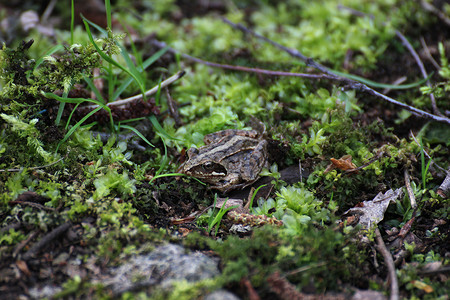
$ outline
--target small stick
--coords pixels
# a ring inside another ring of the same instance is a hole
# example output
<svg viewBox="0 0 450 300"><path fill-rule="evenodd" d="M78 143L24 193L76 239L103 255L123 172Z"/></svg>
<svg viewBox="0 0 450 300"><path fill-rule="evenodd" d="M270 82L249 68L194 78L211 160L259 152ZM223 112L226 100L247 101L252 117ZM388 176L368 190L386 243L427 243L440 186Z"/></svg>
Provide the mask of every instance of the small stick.
<svg viewBox="0 0 450 300"><path fill-rule="evenodd" d="M359 170L363 169L371 164L382 157L384 155L384 151L381 151L367 161L362 165L356 168L347 170L343 173L343 175L350 174L352 174L359 171Z"/></svg>
<svg viewBox="0 0 450 300"><path fill-rule="evenodd" d="M31 232L27 238L19 243L14 250L12 255L13 257L17 257L18 253L39 233L39 230L34 230L36 231Z"/></svg>
<svg viewBox="0 0 450 300"><path fill-rule="evenodd" d="M295 49L291 49L275 42L251 30L240 24L236 24L223 17L223 21L231 26L244 32L252 35L267 42L280 49L286 52L292 56L304 61L306 65L314 68L328 75L331 79L343 82L353 89L371 94L386 101L409 111L418 116L440 122L445 123L450 125L450 119L444 116L438 116L400 102L392 98L380 93L364 84L357 81L336 75L326 67L316 62L311 58L305 56Z"/></svg>
<svg viewBox="0 0 450 300"><path fill-rule="evenodd" d="M424 39L422 35L420 38L420 40L421 44L424 50L426 55L435 68L439 70L440 68L439 64L437 63L431 54L429 48Z"/></svg>
<svg viewBox="0 0 450 300"><path fill-rule="evenodd" d="M181 55L181 57L194 62L203 64L208 66L237 71L241 71L245 72L262 74L266 75L275 76L286 76L307 78L316 79L335 79L334 76L323 74L294 73L293 72L275 71L257 68L252 68L248 67L223 64L216 63L203 60L178 51L174 49L169 47L168 52ZM161 41L153 40L152 44L160 48L163 48L167 47L167 44Z"/></svg>
<svg viewBox="0 0 450 300"><path fill-rule="evenodd" d="M416 62L422 74L423 78L427 78L429 76L428 75L424 66L424 65L419 56L407 39L402 33L397 30L395 32L397 36L401 40L403 44L409 51L412 55ZM433 109L433 113L439 116L443 116L439 110L436 103L435 99L434 94L431 93L429 96L430 96L431 104ZM430 80L426 81L427 86L431 88L432 86Z"/></svg>
<svg viewBox="0 0 450 300"><path fill-rule="evenodd" d="M439 169L444 172L446 172L446 170L438 165L438 163L437 165L428 153L427 153L425 149L423 149L423 151L426 157L431 160L432 164L436 166ZM419 147L421 146L419 142L414 135L412 131L410 131L410 133L412 137L416 143Z"/></svg>
<svg viewBox="0 0 450 300"><path fill-rule="evenodd" d="M26 261L27 260L28 260L38 252L52 241L68 230L72 225L72 222L68 221L68 222L62 224L54 229L46 235L38 242L31 247L23 256L22 259Z"/></svg>
<svg viewBox="0 0 450 300"><path fill-rule="evenodd" d="M35 170L43 168L46 168L55 164L61 161L64 158L61 158L56 161L49 164L42 166L26 168L29 170ZM19 168L15 169L0 169L0 172L18 172L23 170L23 168Z"/></svg>
<svg viewBox="0 0 450 300"><path fill-rule="evenodd" d="M397 278L395 270L395 267L393 259L390 253L386 247L382 238L380 232L378 228L376 228L375 231L376 234L377 248L379 250L383 257L385 261L388 271L390 282L391 291L390 296L390 300L398 300L399 298L399 290Z"/></svg>
<svg viewBox="0 0 450 300"><path fill-rule="evenodd" d="M399 30L394 30L397 36L402 42L402 43L408 50L412 55L416 62L422 74L423 78L429 77L424 66L424 65L419 56L407 39ZM364 13L359 11L342 5L338 5L338 9L344 9L350 11L354 15L361 17L369 16L369 18L374 19L373 15L368 15ZM440 112L436 104L435 98L433 94L430 94L430 98L434 114L440 116L444 116ZM426 81L427 86L431 87L431 84L429 80Z"/></svg>
<svg viewBox="0 0 450 300"><path fill-rule="evenodd" d="M407 169L405 169L404 174L405 181L405 185L407 190L411 205L412 209L416 208L417 205L414 193L412 190L411 184L410 181L410 177L409 173Z"/></svg>
<svg viewBox="0 0 450 300"><path fill-rule="evenodd" d="M423 8L428 11L434 14L442 21L448 26L450 26L450 18L449 18L440 10L431 4L427 2L422 0L423 1L420 1Z"/></svg>
<svg viewBox="0 0 450 300"><path fill-rule="evenodd" d="M42 210L50 211L54 212L57 210L54 208L48 207L38 203L28 201L14 200L7 203L10 205L23 205L28 206Z"/></svg>
<svg viewBox="0 0 450 300"><path fill-rule="evenodd" d="M174 75L165 80L160 84L145 92L144 94L146 97L156 93L158 89L162 89L166 87L171 84L185 75L185 71L181 70ZM113 106L122 106L133 101L138 100L143 98L143 94L139 94L128 98L116 101L107 103L106 106L110 107ZM94 109L98 107L98 105L87 105L89 106L85 106L82 108Z"/></svg>
<svg viewBox="0 0 450 300"><path fill-rule="evenodd" d="M182 122L179 116L178 110L177 108L177 104L173 99L170 94L169 89L166 87L165 89L167 101L168 108L169 114L174 120L177 127L180 127L182 124Z"/></svg>

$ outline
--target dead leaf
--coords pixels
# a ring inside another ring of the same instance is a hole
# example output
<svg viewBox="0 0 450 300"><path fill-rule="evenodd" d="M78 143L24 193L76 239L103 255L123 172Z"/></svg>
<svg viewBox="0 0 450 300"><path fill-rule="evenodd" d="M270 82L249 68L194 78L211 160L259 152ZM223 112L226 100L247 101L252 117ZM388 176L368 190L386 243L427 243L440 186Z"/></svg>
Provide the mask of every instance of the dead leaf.
<svg viewBox="0 0 450 300"><path fill-rule="evenodd" d="M22 260L18 260L17 262L16 260L16 265L22 273L24 273L28 278L31 274L29 270L26 262Z"/></svg>
<svg viewBox="0 0 450 300"><path fill-rule="evenodd" d="M380 192L373 200L367 201L362 202L362 206L352 208L346 211L343 215L355 215L359 216L359 223L365 228L369 229L377 225L381 221L383 220L385 211L391 202L395 203L396 199L402 195L402 187L394 191L391 189L384 194Z"/></svg>
<svg viewBox="0 0 450 300"><path fill-rule="evenodd" d="M424 291L426 293L430 293L434 291L433 287L423 282L415 280L414 279L411 283L413 284L413 286Z"/></svg>
<svg viewBox="0 0 450 300"><path fill-rule="evenodd" d="M325 174L335 169L339 169L343 171L346 171L356 169L357 167L352 161L352 156L350 155L346 155L344 156L343 156L339 159L332 158L330 159L331 163L332 164L328 165L324 173Z"/></svg>
<svg viewBox="0 0 450 300"><path fill-rule="evenodd" d="M178 225L186 223L189 223L193 221L194 219L195 221L195 216L189 216L189 217L178 219L172 219L170 220L172 225Z"/></svg>

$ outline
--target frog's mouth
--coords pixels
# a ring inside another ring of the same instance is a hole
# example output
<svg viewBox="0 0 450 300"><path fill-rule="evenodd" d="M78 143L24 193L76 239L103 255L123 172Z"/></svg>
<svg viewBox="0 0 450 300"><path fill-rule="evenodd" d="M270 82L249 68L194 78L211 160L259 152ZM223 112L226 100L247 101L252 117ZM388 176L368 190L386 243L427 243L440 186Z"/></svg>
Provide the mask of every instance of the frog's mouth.
<svg viewBox="0 0 450 300"><path fill-rule="evenodd" d="M201 178L219 177L223 177L227 176L227 172L226 168L222 165L217 163L209 162L206 163L192 168L191 168L188 173L192 174L194 176L203 177Z"/></svg>

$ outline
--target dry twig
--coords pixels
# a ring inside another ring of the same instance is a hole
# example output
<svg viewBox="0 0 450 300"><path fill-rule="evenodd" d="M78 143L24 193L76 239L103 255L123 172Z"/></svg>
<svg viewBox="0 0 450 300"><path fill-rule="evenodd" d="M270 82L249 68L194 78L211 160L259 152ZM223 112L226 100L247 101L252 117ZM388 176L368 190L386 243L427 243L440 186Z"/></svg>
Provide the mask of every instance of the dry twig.
<svg viewBox="0 0 450 300"><path fill-rule="evenodd" d="M420 40L421 44L424 52L426 56L433 65L435 68L439 70L440 68L439 64L436 61L431 54L431 53L428 46L425 41L423 37L421 35Z"/></svg>
<svg viewBox="0 0 450 300"><path fill-rule="evenodd" d="M412 190L409 173L407 169L406 168L404 172L405 184L412 208L416 208L417 205L414 193Z"/></svg>
<svg viewBox="0 0 450 300"><path fill-rule="evenodd" d="M54 208L45 206L41 204L29 201L14 200L7 203L10 205L21 205L28 206L42 210L51 211L53 212L58 211Z"/></svg>
<svg viewBox="0 0 450 300"><path fill-rule="evenodd" d="M334 77L326 74L319 74L299 73L279 71L274 71L265 69L231 65L225 64L221 64L203 60L178 51L172 48L168 47L168 52L179 55L184 58L191 61L213 67L237 71L262 74L272 76L283 76L298 77L316 79L334 79ZM167 47L167 44L161 41L153 40L151 43L159 48L163 48Z"/></svg>
<svg viewBox="0 0 450 300"><path fill-rule="evenodd" d="M434 14L442 21L448 26L450 26L450 20L442 11L431 4L427 2L422 0L423 1L420 1L423 8L428 11Z"/></svg>
<svg viewBox="0 0 450 300"><path fill-rule="evenodd" d="M441 167L437 164L436 164L429 154L427 152L424 148L423 151L426 157L431 160L431 162L430 166L433 165L437 167L439 169L444 172L446 172L446 170ZM411 136L419 147L422 147L421 144L416 138L412 131L410 131L410 134Z"/></svg>
<svg viewBox="0 0 450 300"><path fill-rule="evenodd" d="M390 282L391 293L390 294L390 300L398 300L399 298L399 290L397 278L395 270L395 267L393 259L388 249L387 249L381 236L381 234L378 228L376 228L375 231L376 235L377 247L378 250L382 255L386 264L388 271Z"/></svg>
<svg viewBox="0 0 450 300"><path fill-rule="evenodd" d="M168 86L179 79L184 76L185 72L184 70L178 72L174 75L165 80L158 85L149 90L144 93L145 97L147 97L154 94L160 89L162 89ZM142 99L144 95L140 94L139 94L128 98L116 101L107 103L106 106L110 107L115 106L123 106L131 102ZM93 109L97 108L99 106L97 105L87 105L89 106L84 106L84 108Z"/></svg>
<svg viewBox="0 0 450 300"><path fill-rule="evenodd" d="M51 241L55 239L65 232L72 226L72 222L69 221L57 227L46 235L38 242L31 247L23 256L22 259L26 261L33 257L33 256L43 248L48 245Z"/></svg>
<svg viewBox="0 0 450 300"><path fill-rule="evenodd" d="M295 286L291 283L283 276L279 272L275 272L267 278L267 282L271 291L275 293L280 299L284 299L315 300L341 300L348 299L348 296L343 294L323 295L325 294L306 294L301 292L297 290Z"/></svg>
<svg viewBox="0 0 450 300"><path fill-rule="evenodd" d="M168 108L169 114L174 120L177 127L182 126L182 122L179 116L177 103L171 96L168 88L166 87L165 89L167 101Z"/></svg>
<svg viewBox="0 0 450 300"><path fill-rule="evenodd" d="M290 55L303 61L308 66L316 69L329 76L328 78L336 81L343 82L351 88L359 91L368 93L411 112L416 115L421 117L448 124L450 125L450 119L444 116L438 116L419 109L398 101L381 93L380 93L364 84L357 81L336 75L328 68L314 61L312 58L305 56L295 49L288 48L269 39L247 28L241 24L236 24L223 17L223 21L231 26L244 32L245 33L252 35L284 51Z"/></svg>
<svg viewBox="0 0 450 300"><path fill-rule="evenodd" d="M401 40L403 45L407 48L415 60L422 74L423 78L428 78L428 75L424 66L424 65L419 56L407 39L399 30L395 30L397 37ZM344 9L351 12L352 14L361 17L365 17L369 15L359 11L342 5L338 5L338 9ZM436 104L435 98L433 94L430 94L430 98L434 114L440 116L444 116L440 112ZM431 87L431 84L429 80L426 81L427 86ZM370 15L369 17L374 20L374 17Z"/></svg>
<svg viewBox="0 0 450 300"><path fill-rule="evenodd" d="M414 58L422 74L423 78L427 78L429 76L428 75L424 66L424 65L416 51L415 51L413 47L402 33L397 30L395 32L397 36L398 37L399 37L405 47L407 48ZM435 114L439 116L443 116L440 112L437 106L435 98L433 93L429 94L430 99L434 114ZM431 88L432 86L430 80L426 81L427 86Z"/></svg>
<svg viewBox="0 0 450 300"><path fill-rule="evenodd" d="M62 160L64 159L62 158L61 158L56 161L46 165L35 167L26 168L29 170L35 170L43 168L46 168L55 164L56 164ZM19 172L23 170L25 168L18 168L14 169L0 169L0 172Z"/></svg>

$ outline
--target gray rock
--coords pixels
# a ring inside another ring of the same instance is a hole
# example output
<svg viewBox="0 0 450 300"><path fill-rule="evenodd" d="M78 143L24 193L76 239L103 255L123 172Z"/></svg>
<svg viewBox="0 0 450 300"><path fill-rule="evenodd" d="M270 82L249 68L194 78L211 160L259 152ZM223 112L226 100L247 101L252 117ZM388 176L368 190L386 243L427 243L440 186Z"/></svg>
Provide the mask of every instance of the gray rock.
<svg viewBox="0 0 450 300"><path fill-rule="evenodd" d="M121 294L124 292L137 289L148 286L153 286L157 285L163 288L171 288L173 281L178 281L185 280L189 282L194 282L214 277L219 275L217 262L201 253L185 253L185 249L179 245L169 244L157 248L149 254L136 256L121 266L112 270L112 277L104 281L103 284L112 289L115 295Z"/></svg>

